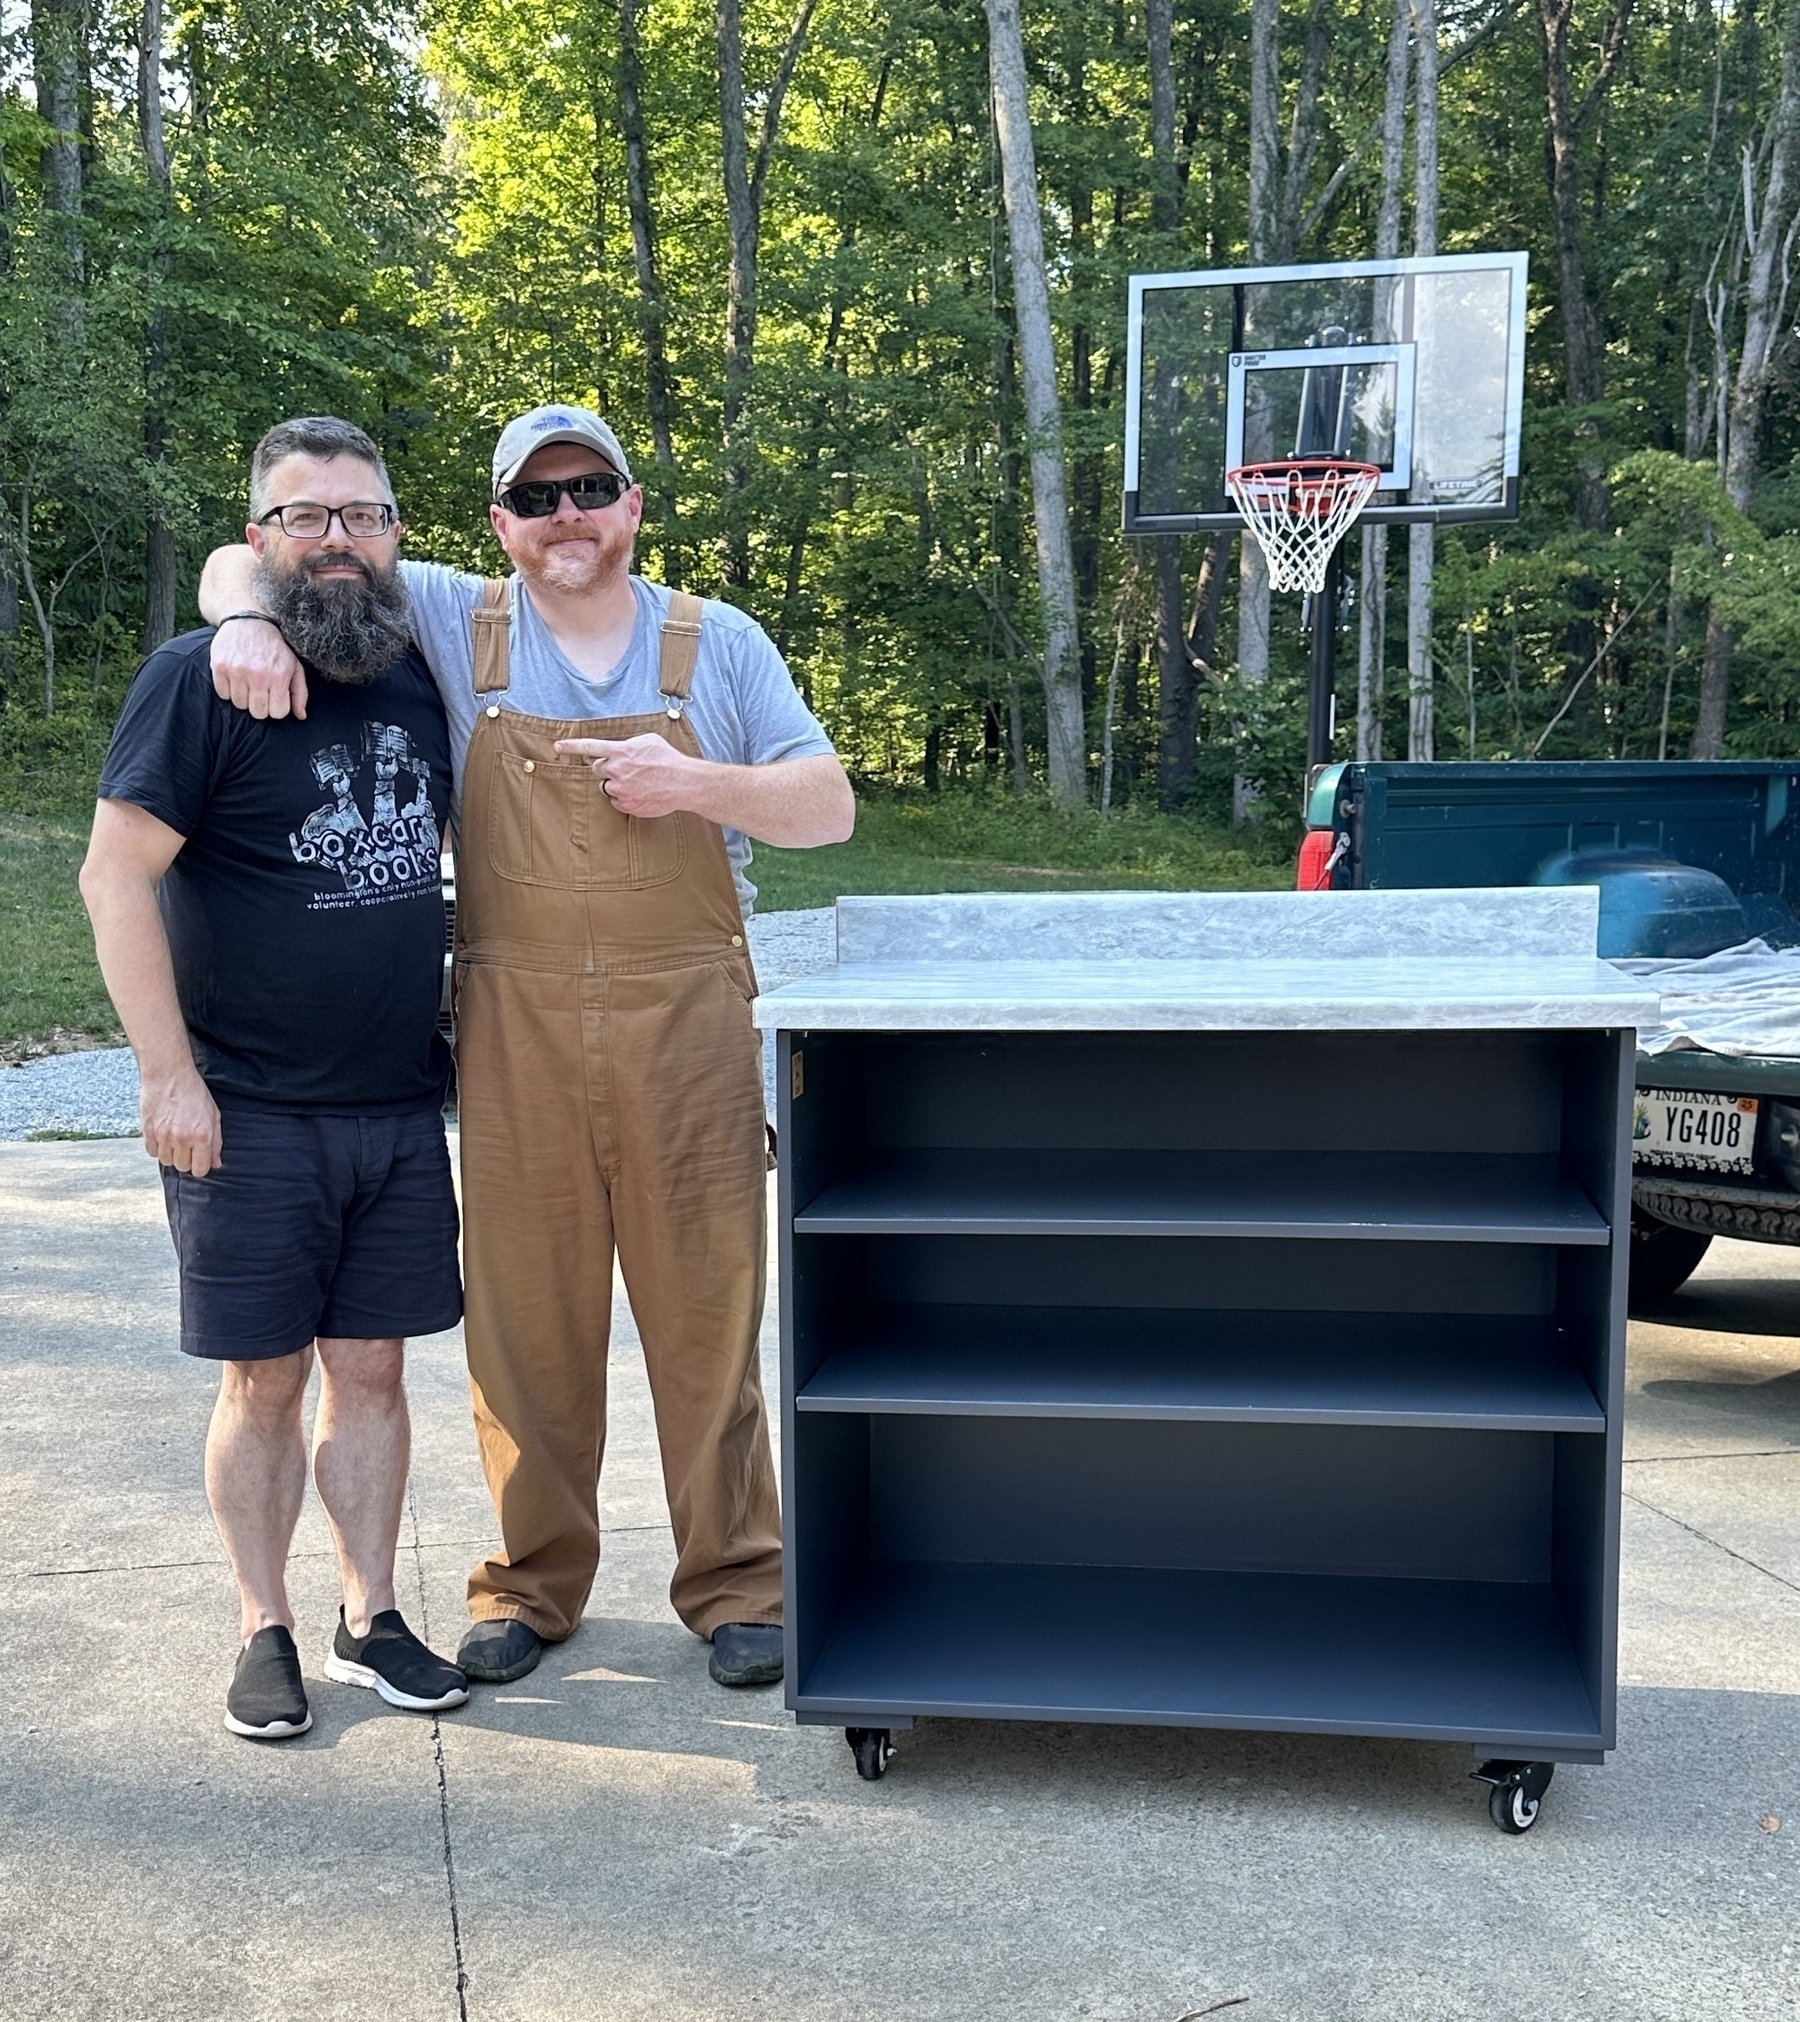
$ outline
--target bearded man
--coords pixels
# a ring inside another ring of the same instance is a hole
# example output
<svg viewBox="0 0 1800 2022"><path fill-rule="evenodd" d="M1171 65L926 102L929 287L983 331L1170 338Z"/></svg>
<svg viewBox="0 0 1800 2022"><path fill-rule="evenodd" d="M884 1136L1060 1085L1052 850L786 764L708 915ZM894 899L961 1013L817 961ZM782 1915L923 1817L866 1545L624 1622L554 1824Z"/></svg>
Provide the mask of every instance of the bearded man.
<svg viewBox="0 0 1800 2022"><path fill-rule="evenodd" d="M500 1682L521 1676L578 1624L599 1562L597 1486L605 1435L605 1371L615 1249L645 1349L677 1555L670 1600L684 1623L712 1645L711 1676L729 1686L771 1683L782 1674L780 1527L756 1349L764 1295L766 1157L760 1047L748 1009L755 986L745 939L750 839L799 848L845 840L855 821L848 781L771 641L745 613L645 582L630 572L643 501L615 432L591 410L545 406L510 422L492 456L491 525L516 573L492 582L439 567L403 564L417 640L448 708L459 779L457 1046L468 1295L466 1334L477 1430L504 1543L473 1570L460 1663L472 1678ZM310 688L270 626L225 629L212 656L219 694L275 718L306 707ZM201 608L222 616L254 592L240 549L209 560Z"/></svg>
<svg viewBox="0 0 1800 2022"><path fill-rule="evenodd" d="M226 1702L226 1727L251 1740L286 1740L312 1725L284 1573L308 1473L301 1404L315 1356L321 1372L311 1469L336 1542L344 1597L325 1673L409 1710L437 1712L467 1700L465 1676L418 1641L395 1606L394 1559L410 1449L403 1366L405 1337L451 1328L461 1313L456 1210L441 1112L449 1060L437 1030L445 923L435 839L451 808L450 737L431 675L414 650L395 553L400 527L385 468L370 438L341 420L310 417L271 429L253 454L248 532L259 607L229 616L222 629L276 629L317 680L310 722L254 720L219 700L210 681L210 628L173 639L137 674L112 740L81 883L107 984L139 1063L144 1144L159 1164L181 1273L181 1349L222 1366L206 1447L206 1491L239 1587L241 1648ZM408 835L430 858L398 878L374 847L381 783L371 752L397 757L415 758L428 811Z"/></svg>

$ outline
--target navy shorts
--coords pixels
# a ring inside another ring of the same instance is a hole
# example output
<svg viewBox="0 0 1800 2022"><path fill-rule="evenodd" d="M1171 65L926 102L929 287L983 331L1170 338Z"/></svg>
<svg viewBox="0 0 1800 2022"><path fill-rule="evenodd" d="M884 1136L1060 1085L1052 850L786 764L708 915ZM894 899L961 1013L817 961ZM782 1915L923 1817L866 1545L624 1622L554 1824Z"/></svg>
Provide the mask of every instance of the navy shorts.
<svg viewBox="0 0 1800 2022"><path fill-rule="evenodd" d="M424 1335L452 1327L462 1315L458 1216L441 1113L434 1109L358 1116L228 1110L222 1113L223 1164L199 1179L164 1166L162 1175L170 1224L180 1264L182 1351L214 1360L264 1360L293 1354L318 1338L376 1339Z"/></svg>

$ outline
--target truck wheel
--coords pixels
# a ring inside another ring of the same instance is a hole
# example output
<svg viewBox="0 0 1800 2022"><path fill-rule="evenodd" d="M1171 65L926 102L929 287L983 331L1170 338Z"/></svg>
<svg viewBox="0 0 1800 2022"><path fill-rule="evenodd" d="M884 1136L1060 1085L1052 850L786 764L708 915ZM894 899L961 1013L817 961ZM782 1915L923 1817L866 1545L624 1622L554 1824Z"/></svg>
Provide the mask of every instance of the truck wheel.
<svg viewBox="0 0 1800 2022"><path fill-rule="evenodd" d="M1663 1222L1635 1206L1631 1215L1629 1263L1629 1305L1634 1309L1666 1299L1690 1277L1710 1246L1713 1236Z"/></svg>

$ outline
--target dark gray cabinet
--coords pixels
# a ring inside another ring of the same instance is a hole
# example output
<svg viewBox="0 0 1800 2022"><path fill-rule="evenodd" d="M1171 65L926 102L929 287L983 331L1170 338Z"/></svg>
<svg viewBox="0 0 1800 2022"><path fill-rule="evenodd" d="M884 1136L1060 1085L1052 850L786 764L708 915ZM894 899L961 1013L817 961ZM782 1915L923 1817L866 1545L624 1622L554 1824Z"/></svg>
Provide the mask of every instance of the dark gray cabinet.
<svg viewBox="0 0 1800 2022"><path fill-rule="evenodd" d="M789 1704L802 1720L844 1725L867 1775L885 1767L887 1735L927 1716L1142 1722L1467 1741L1534 1802L1555 1760L1595 1759L1612 1746L1631 1034L1617 1030L782 1031L780 1219Z"/></svg>

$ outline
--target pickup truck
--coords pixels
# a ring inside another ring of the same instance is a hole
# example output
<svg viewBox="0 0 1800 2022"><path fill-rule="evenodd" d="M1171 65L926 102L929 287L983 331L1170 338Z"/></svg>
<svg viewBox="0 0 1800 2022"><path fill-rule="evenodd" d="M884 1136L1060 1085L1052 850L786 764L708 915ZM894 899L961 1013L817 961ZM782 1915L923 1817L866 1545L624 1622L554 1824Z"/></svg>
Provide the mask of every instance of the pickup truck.
<svg viewBox="0 0 1800 2022"><path fill-rule="evenodd" d="M1779 1010L1784 964L1767 952L1800 948L1800 761L1617 763L1344 763L1321 768L1309 792L1297 880L1302 890L1590 884L1600 891L1598 955L1607 960L1652 963L1658 987L1669 991L1705 959L1750 945L1737 966L1776 973L1774 1028L1800 1036L1800 989L1790 1019ZM1701 1043L1638 1054L1631 1259L1632 1304L1666 1298L1693 1272L1715 1234L1800 1245L1800 1041L1782 1036L1766 1052L1720 1051Z"/></svg>

